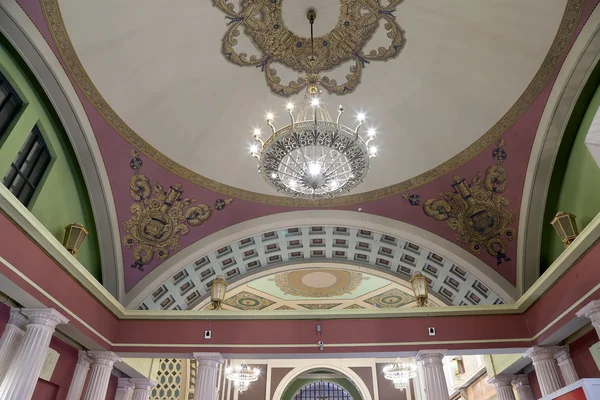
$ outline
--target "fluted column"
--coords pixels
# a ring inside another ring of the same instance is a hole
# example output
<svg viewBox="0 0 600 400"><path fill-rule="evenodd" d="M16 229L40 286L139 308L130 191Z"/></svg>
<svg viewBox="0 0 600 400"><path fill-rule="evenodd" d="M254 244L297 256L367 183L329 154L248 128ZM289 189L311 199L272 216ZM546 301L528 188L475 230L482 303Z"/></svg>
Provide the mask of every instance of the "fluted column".
<svg viewBox="0 0 600 400"><path fill-rule="evenodd" d="M543 397L558 390L563 386L560 379L556 362L554 358L554 354L557 349L556 347L533 347L524 354L532 360L541 391Z"/></svg>
<svg viewBox="0 0 600 400"><path fill-rule="evenodd" d="M577 312L576 315L581 318L586 318L590 319L592 324L595 329L598 336L600 339L600 300L593 300Z"/></svg>
<svg viewBox="0 0 600 400"><path fill-rule="evenodd" d="M223 357L218 353L194 353L193 355L196 360L198 365L198 369L196 377L196 383L194 396L194 400L216 400L217 375L219 366L223 361Z"/></svg>
<svg viewBox="0 0 600 400"><path fill-rule="evenodd" d="M130 378L119 378L115 398L114 400L129 400L134 388L134 384Z"/></svg>
<svg viewBox="0 0 600 400"><path fill-rule="evenodd" d="M27 400L31 399L44 362L55 327L60 324L66 324L69 320L53 309L46 308L44 309L24 309L20 312L27 317L28 321L25 334L21 345L15 354L3 381L0 386L0 399L5 400Z"/></svg>
<svg viewBox="0 0 600 400"><path fill-rule="evenodd" d="M132 400L149 400L152 388L156 386L157 382L147 378L132 378L131 381L134 385L134 390Z"/></svg>
<svg viewBox="0 0 600 400"><path fill-rule="evenodd" d="M416 360L422 364L423 372L424 376L425 392L428 400L449 400L449 394L444 372L442 360L446 351L433 351L420 351L417 355Z"/></svg>
<svg viewBox="0 0 600 400"><path fill-rule="evenodd" d="M27 319L20 311L19 309L11 309L9 320L0 339L0 385L9 368L12 363L15 355L21 344L25 334Z"/></svg>
<svg viewBox="0 0 600 400"><path fill-rule="evenodd" d="M498 375L494 377L489 379L488 378L488 383L493 384L495 388L497 397L498 400L516 400L515 396L513 391L512 382L515 377L511 375Z"/></svg>
<svg viewBox="0 0 600 400"><path fill-rule="evenodd" d="M84 396L81 398L84 400L105 400L111 373L114 363L121 360L117 355L112 352L107 352L93 351L88 353L93 361L91 367L90 377L88 383Z"/></svg>
<svg viewBox="0 0 600 400"><path fill-rule="evenodd" d="M571 356L570 358L569 350L568 346L561 346L558 350L554 355L562 374L565 385L571 384L579 380L578 376L576 371Z"/></svg>
<svg viewBox="0 0 600 400"><path fill-rule="evenodd" d="M530 387L527 375L518 375L512 380L513 389L517 396L518 400L535 400L533 394L531 387Z"/></svg>
<svg viewBox="0 0 600 400"><path fill-rule="evenodd" d="M80 400L82 395L83 389L92 360L85 351L79 351L78 355L78 359L73 376L66 399L67 400Z"/></svg>

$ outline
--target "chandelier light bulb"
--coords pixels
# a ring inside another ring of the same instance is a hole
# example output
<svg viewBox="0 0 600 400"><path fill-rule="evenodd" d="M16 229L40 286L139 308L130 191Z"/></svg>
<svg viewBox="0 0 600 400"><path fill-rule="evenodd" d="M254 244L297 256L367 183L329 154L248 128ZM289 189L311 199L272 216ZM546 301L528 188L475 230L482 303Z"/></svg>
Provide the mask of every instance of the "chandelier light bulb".
<svg viewBox="0 0 600 400"><path fill-rule="evenodd" d="M258 146L253 144L253 145L250 146L250 152L254 154L256 154L258 151Z"/></svg>
<svg viewBox="0 0 600 400"><path fill-rule="evenodd" d="M289 102L288 104L287 102L286 109L286 110L291 111L295 108L294 107L293 103Z"/></svg>
<svg viewBox="0 0 600 400"><path fill-rule="evenodd" d="M358 121L361 123L363 123L364 122L366 117L364 113L360 112L357 116Z"/></svg>
<svg viewBox="0 0 600 400"><path fill-rule="evenodd" d="M309 165L309 173L313 176L318 176L321 172L321 164L317 162L314 162Z"/></svg>
<svg viewBox="0 0 600 400"><path fill-rule="evenodd" d="M273 179L277 179L277 174L274 172L271 173L271 178Z"/></svg>
<svg viewBox="0 0 600 400"><path fill-rule="evenodd" d="M266 120L270 122L271 121L273 121L274 117L275 116L271 113L267 113L266 116Z"/></svg>
<svg viewBox="0 0 600 400"><path fill-rule="evenodd" d="M320 102L319 98L316 98L316 97L311 100L311 104L314 108L315 107L319 106Z"/></svg>
<svg viewBox="0 0 600 400"><path fill-rule="evenodd" d="M374 128L371 128L368 130L368 134L370 138L374 138L376 134L376 132Z"/></svg>
<svg viewBox="0 0 600 400"><path fill-rule="evenodd" d="M372 155L376 155L377 153L377 147L373 146L372 145L369 149L370 154Z"/></svg>

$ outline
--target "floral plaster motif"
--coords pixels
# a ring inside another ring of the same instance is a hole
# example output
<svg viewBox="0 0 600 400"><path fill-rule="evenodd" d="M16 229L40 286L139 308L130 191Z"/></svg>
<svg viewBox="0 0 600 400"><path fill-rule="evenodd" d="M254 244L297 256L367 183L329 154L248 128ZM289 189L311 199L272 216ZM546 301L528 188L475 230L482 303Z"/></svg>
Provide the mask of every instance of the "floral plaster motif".
<svg viewBox="0 0 600 400"><path fill-rule="evenodd" d="M231 307L241 310L262 310L276 303L273 301L255 294L245 291L243 291L225 300L224 304Z"/></svg>
<svg viewBox="0 0 600 400"><path fill-rule="evenodd" d="M166 192L163 185L156 181L151 184L149 178L140 172L143 162L138 153L133 149L129 165L134 172L129 184L129 194L135 203L130 206L131 218L122 224L124 229L128 234L123 238L123 244L129 248L133 248L133 263L129 266L143 271L143 266L151 262L155 256L161 261L169 257L169 252L178 248L180 236L188 234L190 227L197 227L212 217L213 208L205 204L191 205L197 200L181 197L183 190L181 183L174 184ZM221 210L233 200L218 199L214 205L214 210Z"/></svg>
<svg viewBox="0 0 600 400"><path fill-rule="evenodd" d="M324 304L326 303L319 303L317 304L297 304L300 306L310 310L323 310L332 309L336 307L341 305L343 303Z"/></svg>
<svg viewBox="0 0 600 400"><path fill-rule="evenodd" d="M284 294L301 297L312 298L326 298L340 296L346 294L351 293L359 287L363 281L363 277L362 273L339 270L322 270L318 271L310 270L300 270L302 271L283 272L275 275L274 279L277 286ZM327 276L334 277L334 281L330 286L322 287L314 287L307 284L303 279L309 275L315 274L320 274Z"/></svg>
<svg viewBox="0 0 600 400"><path fill-rule="evenodd" d="M365 300L364 301L378 308L398 308L415 301L415 298L405 293L398 289L393 289L378 295Z"/></svg>

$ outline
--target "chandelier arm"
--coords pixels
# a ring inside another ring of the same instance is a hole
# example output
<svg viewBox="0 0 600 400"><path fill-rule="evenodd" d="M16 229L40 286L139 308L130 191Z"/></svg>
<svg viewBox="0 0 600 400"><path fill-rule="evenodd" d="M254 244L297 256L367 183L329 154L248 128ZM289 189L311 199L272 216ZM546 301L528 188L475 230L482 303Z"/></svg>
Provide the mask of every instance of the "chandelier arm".
<svg viewBox="0 0 600 400"><path fill-rule="evenodd" d="M338 108L338 114L336 122L338 132L340 129L340 120L344 110L342 106L340 105Z"/></svg>
<svg viewBox="0 0 600 400"><path fill-rule="evenodd" d="M290 117L291 121L291 130L294 131L295 127L294 128L295 122L293 114L292 109L288 109L288 113Z"/></svg>
<svg viewBox="0 0 600 400"><path fill-rule="evenodd" d="M359 123L355 129L354 134L355 135L354 138L355 141L358 140L359 136L359 129L363 126L364 122L364 120L360 120Z"/></svg>

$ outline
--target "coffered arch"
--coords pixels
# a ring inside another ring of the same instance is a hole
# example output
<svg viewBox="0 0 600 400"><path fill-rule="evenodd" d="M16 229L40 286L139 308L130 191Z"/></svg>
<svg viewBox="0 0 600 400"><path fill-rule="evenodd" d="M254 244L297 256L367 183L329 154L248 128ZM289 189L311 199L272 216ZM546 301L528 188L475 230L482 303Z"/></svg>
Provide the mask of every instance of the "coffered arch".
<svg viewBox="0 0 600 400"><path fill-rule="evenodd" d="M134 288L128 308L151 309L191 309L199 307L208 296L210 283L217 275L224 275L231 285L238 285L282 268L298 268L309 263L330 263L336 266L349 265L362 268L368 273L384 273L396 281L403 280L406 286L413 272L419 271L429 278L431 291L444 303L454 305L475 305L509 303L514 301L514 288L492 269L458 246L413 226L386 218L364 215L359 212L312 210L294 212L260 218L233 226L204 239L177 255L178 263L168 268L153 271Z"/></svg>

